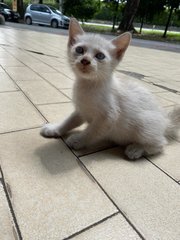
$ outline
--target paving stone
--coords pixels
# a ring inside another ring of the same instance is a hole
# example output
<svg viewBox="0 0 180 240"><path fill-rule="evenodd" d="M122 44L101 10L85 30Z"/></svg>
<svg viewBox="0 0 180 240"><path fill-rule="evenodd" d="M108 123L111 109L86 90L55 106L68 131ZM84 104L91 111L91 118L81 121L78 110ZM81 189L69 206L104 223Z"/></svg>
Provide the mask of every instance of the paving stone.
<svg viewBox="0 0 180 240"><path fill-rule="evenodd" d="M0 92L9 91L13 91L18 90L18 88L13 82L11 78L4 72L0 72Z"/></svg>
<svg viewBox="0 0 180 240"><path fill-rule="evenodd" d="M9 75L10 75L13 80L18 81L29 81L36 80L34 81L42 80L42 78L37 74L33 71L27 67L7 67L6 70Z"/></svg>
<svg viewBox="0 0 180 240"><path fill-rule="evenodd" d="M156 98L159 103L162 107L166 107L173 106L176 104L174 102L170 101L158 96L157 94L156 97Z"/></svg>
<svg viewBox="0 0 180 240"><path fill-rule="evenodd" d="M39 129L13 133L0 136L1 154L1 163L6 181L8 182L11 188L14 209L22 235L23 239L31 239L35 240L40 239L46 240L51 239L55 240L63 239L117 212L116 208L106 196L102 190L98 186L87 174L83 168L78 164L75 157L64 144L61 140L50 140L42 138L39 134Z"/></svg>
<svg viewBox="0 0 180 240"><path fill-rule="evenodd" d="M44 63L40 62L38 64L33 62L29 62L27 65L34 71L40 74L43 73L51 73L58 72L53 68Z"/></svg>
<svg viewBox="0 0 180 240"><path fill-rule="evenodd" d="M38 108L43 115L44 116L45 116L48 121L52 123L56 123L61 122L67 118L74 110L74 107L72 103L70 102L66 102L68 103L51 104L47 105L39 105Z"/></svg>
<svg viewBox="0 0 180 240"><path fill-rule="evenodd" d="M3 188L1 181L0 182L0 223L1 227L0 234L0 239L3 240L11 240L15 239L13 233L13 229L12 220L9 209L7 201Z"/></svg>
<svg viewBox="0 0 180 240"><path fill-rule="evenodd" d="M127 222L122 215L118 214L118 215L113 217L102 223L92 228L77 236L72 239L77 240L101 240L99 239L108 240L115 240L119 239L128 240L136 240L141 239L137 234Z"/></svg>
<svg viewBox="0 0 180 240"><path fill-rule="evenodd" d="M158 96L165 99L175 103L175 104L179 104L180 106L180 95L170 92L167 91L163 93L157 93Z"/></svg>
<svg viewBox="0 0 180 240"><path fill-rule="evenodd" d="M65 94L66 96L72 100L73 96L72 91L72 89L61 89L61 92Z"/></svg>
<svg viewBox="0 0 180 240"><path fill-rule="evenodd" d="M4 73L4 69L0 66L0 73Z"/></svg>
<svg viewBox="0 0 180 240"><path fill-rule="evenodd" d="M31 100L34 104L43 104L52 103L65 102L69 102L70 100L59 91L52 86L48 83L44 81L17 81L18 86L19 86L22 90Z"/></svg>
<svg viewBox="0 0 180 240"><path fill-rule="evenodd" d="M74 83L72 80L63 74L59 73L55 72L57 73L41 73L41 76L45 78L47 80L57 88L61 89L68 88L72 88Z"/></svg>
<svg viewBox="0 0 180 240"><path fill-rule="evenodd" d="M0 129L0 133L2 133L19 130L36 127L42 126L43 122L44 124L45 122L42 117L39 113L30 103L21 92L3 92L5 93L0 93L0 112L1 116Z"/></svg>
<svg viewBox="0 0 180 240"><path fill-rule="evenodd" d="M17 67L22 66L23 68L24 64L23 63L19 61L15 58L11 56L12 57L7 58L9 57L7 57L2 58L1 56L1 52L0 54L0 65L3 67Z"/></svg>
<svg viewBox="0 0 180 240"><path fill-rule="evenodd" d="M164 153L160 155L147 158L150 159L150 160L164 171L166 172L173 178L177 181L180 181L180 143L175 141L173 141L170 143L164 149Z"/></svg>
<svg viewBox="0 0 180 240"><path fill-rule="evenodd" d="M45 63L57 70L58 67L58 70L60 65L61 67L61 59L52 57L50 56L43 55L38 57L40 61Z"/></svg>
<svg viewBox="0 0 180 240"><path fill-rule="evenodd" d="M81 159L85 165L105 190L111 197L121 210L130 220L142 234L145 238L154 240L159 239L170 239L177 240L180 236L180 230L179 226L180 218L180 190L179 185L148 161L144 159L137 161L127 161L123 159L119 148L102 152L83 157Z"/></svg>

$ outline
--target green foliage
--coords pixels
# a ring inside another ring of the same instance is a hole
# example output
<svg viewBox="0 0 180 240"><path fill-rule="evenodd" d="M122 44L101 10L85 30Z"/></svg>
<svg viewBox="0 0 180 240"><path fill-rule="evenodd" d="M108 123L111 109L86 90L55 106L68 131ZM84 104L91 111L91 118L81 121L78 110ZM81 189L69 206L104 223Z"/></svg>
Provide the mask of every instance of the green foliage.
<svg viewBox="0 0 180 240"><path fill-rule="evenodd" d="M146 18L146 22L147 20L152 21L153 17L157 14L160 14L164 9L165 3L166 5L166 0L141 0L139 6L136 16L140 17L142 20L142 18Z"/></svg>
<svg viewBox="0 0 180 240"><path fill-rule="evenodd" d="M81 21L87 20L92 18L98 9L98 1L94 0L64 0L63 5L64 13L67 15L76 17L78 19L83 20Z"/></svg>
<svg viewBox="0 0 180 240"><path fill-rule="evenodd" d="M114 7L114 5L112 8L112 3L102 3L100 8L96 13L94 16L95 19L109 21L113 21L114 14L116 14ZM120 21L122 17L122 14L124 6L125 5L119 4L119 6L117 14L117 21Z"/></svg>

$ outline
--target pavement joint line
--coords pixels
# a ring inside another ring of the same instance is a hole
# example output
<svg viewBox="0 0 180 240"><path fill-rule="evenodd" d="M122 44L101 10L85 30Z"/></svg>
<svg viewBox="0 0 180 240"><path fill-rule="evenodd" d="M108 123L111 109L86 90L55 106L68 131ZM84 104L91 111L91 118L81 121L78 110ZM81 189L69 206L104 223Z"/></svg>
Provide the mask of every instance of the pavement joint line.
<svg viewBox="0 0 180 240"><path fill-rule="evenodd" d="M18 236L19 240L23 240L19 225L18 226L18 222L13 208L9 194L7 188L5 179L1 166L0 167L0 172L2 176L1 180L2 184L5 194L8 204L10 212L12 216L13 221L15 228L16 231Z"/></svg>
<svg viewBox="0 0 180 240"><path fill-rule="evenodd" d="M98 181L92 174L80 159L78 157L78 161L82 164L84 169L86 169L86 171L87 171L90 176L91 174L91 178L93 178L96 183L106 196L112 203L117 209L119 212L125 219L129 224L136 232L142 240L145 240L144 236L140 233L140 232L129 219L126 215L118 206L115 202L109 195L101 185Z"/></svg>
<svg viewBox="0 0 180 240"><path fill-rule="evenodd" d="M52 54L47 54L40 52L36 51L23 48L17 46L13 46L8 44L2 44L1 42L0 46L9 47L18 49L29 52L40 55L49 56L55 58L59 58L59 56L51 55Z"/></svg>
<svg viewBox="0 0 180 240"><path fill-rule="evenodd" d="M115 70L118 72L125 74L125 75L133 77L139 80L143 80L143 78L146 78L151 76L146 76L142 74L134 72L123 70ZM172 89L162 85L154 83L155 82L147 82L147 84L151 84L158 87L166 90L170 92L172 92L176 94L180 94L180 92L177 90Z"/></svg>
<svg viewBox="0 0 180 240"><path fill-rule="evenodd" d="M7 91L3 91L1 92L0 90L0 94L7 93L20 92L21 92L18 88L17 90Z"/></svg>
<svg viewBox="0 0 180 240"><path fill-rule="evenodd" d="M13 130L6 132L4 132L0 133L0 137L2 135L14 133L19 132L31 130L37 129L41 129L42 126L38 126L36 127L32 127L23 129ZM45 123L44 124L48 123L48 121Z"/></svg>
<svg viewBox="0 0 180 240"><path fill-rule="evenodd" d="M57 71L57 73L60 73L72 81L74 80L67 75L59 71L55 68L52 66L48 64L44 61L39 59L39 58L33 56L33 58L37 59L37 60L42 62L53 69ZM38 72L36 72L30 67L23 62L17 58L15 56L16 59L24 65L31 69L33 71L37 74L42 78L47 81L49 81L45 79L45 78L38 74ZM34 53L36 52L32 50L28 50L30 51L29 52ZM42 54L43 55L47 56L51 56L52 55ZM19 48L20 50L24 50L25 49ZM68 88L63 88L66 89Z"/></svg>
<svg viewBox="0 0 180 240"><path fill-rule="evenodd" d="M59 71L57 69L46 63L46 61L40 60L39 59L39 58L33 56L34 58L42 62L53 69L57 71L57 73L60 73L71 80L72 81L74 80L67 75L66 74ZM23 62L17 58L15 57L16 59L24 65L29 68L38 75L42 78L43 78L46 82L51 83L43 77L37 72L34 71L33 68L30 67ZM39 53L39 54L47 56L53 57L53 55L43 54L45 53ZM32 53L37 53L36 51L30 50L26 50L28 51ZM21 48L19 48L20 50L24 50L26 51L25 49ZM52 84L52 86L56 88L57 90L59 88L57 88ZM58 57L57 57L57 58L61 59Z"/></svg>
<svg viewBox="0 0 180 240"><path fill-rule="evenodd" d="M162 172L168 177L172 180L174 181L172 182L176 182L174 183L178 184L178 180L174 180L176 179L174 178L160 167L153 162L153 161L148 159L148 157L144 157L145 159L157 168Z"/></svg>
<svg viewBox="0 0 180 240"><path fill-rule="evenodd" d="M15 84L20 90L21 93L22 91L22 93L29 102L30 103L33 105L36 110L40 115L43 119L43 121L44 119L47 123L48 121L46 118L40 111L32 101L25 93L19 85L18 87L18 83L17 85L16 81L14 81L14 79L10 76L6 70L6 69L3 68L3 69L6 73L12 80Z"/></svg>
<svg viewBox="0 0 180 240"><path fill-rule="evenodd" d="M101 190L109 200L116 208L118 211L125 219L128 223L138 235L142 240L145 240L144 236L141 233L134 225L129 219L126 215L118 206L115 202L109 195L101 185L98 181L88 169L81 160L72 150L66 143L64 139L62 137L60 138L71 152L75 157L77 162L78 162L78 164L85 173L86 171L86 175L95 183L96 183ZM70 237L70 238L66 238L62 240L67 240L71 238L73 237Z"/></svg>
<svg viewBox="0 0 180 240"><path fill-rule="evenodd" d="M166 90L170 92L172 92L176 94L180 94L180 92L177 90L172 89L159 84L154 83L152 82L153 85Z"/></svg>
<svg viewBox="0 0 180 240"><path fill-rule="evenodd" d="M146 78L151 76L147 76L143 74L131 71L123 70L121 70L117 69L116 71L124 74L128 76L134 77L135 78L139 80L144 80L142 79Z"/></svg>
<svg viewBox="0 0 180 240"><path fill-rule="evenodd" d="M44 103L36 104L36 106L43 106L50 105L63 104L67 103L67 104L72 102L72 101L70 98L68 102L58 102Z"/></svg>
<svg viewBox="0 0 180 240"><path fill-rule="evenodd" d="M33 68L30 67L20 60L18 58L14 57L16 59L20 62L25 66L32 70L33 72L39 76L40 76L40 78L46 82L51 86L57 90L59 92L69 99L71 98L67 97L65 93L64 93L58 88L49 81L42 76L37 72L34 71ZM31 102L34 106L36 106L25 93L22 89L18 84L8 73L5 68L2 67L3 69L13 81L16 85L24 94ZM73 80L64 74L60 72L62 74L69 78L69 79L73 81ZM51 67L51 66L45 63L46 65ZM40 61L38 58L34 58L37 59ZM38 111L40 112L39 109Z"/></svg>
<svg viewBox="0 0 180 240"><path fill-rule="evenodd" d="M84 232L85 232L94 227L101 224L102 223L108 220L109 219L110 219L119 214L121 213L118 211L102 219L97 222L90 225L77 232L76 232L73 234L69 236L62 239L63 240L67 240L71 239L76 236L82 234Z"/></svg>
<svg viewBox="0 0 180 240"><path fill-rule="evenodd" d="M76 157L80 158L91 155L92 154L98 153L106 150L118 148L116 147L123 147L119 145L120 146L116 145L118 146L108 146L110 147L106 146L103 148L98 150L98 149L93 151L92 149L92 152L81 154Z"/></svg>

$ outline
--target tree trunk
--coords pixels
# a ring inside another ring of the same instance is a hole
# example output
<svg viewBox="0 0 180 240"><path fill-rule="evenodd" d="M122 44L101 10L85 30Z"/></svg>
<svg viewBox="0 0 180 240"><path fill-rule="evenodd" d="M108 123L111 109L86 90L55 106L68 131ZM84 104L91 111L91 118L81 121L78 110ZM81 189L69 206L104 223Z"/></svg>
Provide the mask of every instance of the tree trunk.
<svg viewBox="0 0 180 240"><path fill-rule="evenodd" d="M163 38L166 38L167 32L170 22L172 16L173 10L173 6L171 5L169 14L168 18L165 29L163 36Z"/></svg>
<svg viewBox="0 0 180 240"><path fill-rule="evenodd" d="M17 0L17 11L20 15L21 19L23 19L24 15L23 2L23 0Z"/></svg>
<svg viewBox="0 0 180 240"><path fill-rule="evenodd" d="M127 0L126 6L125 8L124 15L120 24L119 25L118 30L122 31L120 32L130 31L134 30L133 22L140 2L140 0Z"/></svg>
<svg viewBox="0 0 180 240"><path fill-rule="evenodd" d="M39 4L43 4L43 0L39 0Z"/></svg>
<svg viewBox="0 0 180 240"><path fill-rule="evenodd" d="M63 6L62 0L59 0L59 9L62 13L62 4Z"/></svg>
<svg viewBox="0 0 180 240"><path fill-rule="evenodd" d="M112 31L114 31L117 18L117 14L119 5L119 0L118 1L114 3L117 4L115 6L115 10L113 18L113 22Z"/></svg>
<svg viewBox="0 0 180 240"><path fill-rule="evenodd" d="M140 32L139 31L140 35L142 33L142 29L144 24L144 17L145 16L141 17L141 19Z"/></svg>

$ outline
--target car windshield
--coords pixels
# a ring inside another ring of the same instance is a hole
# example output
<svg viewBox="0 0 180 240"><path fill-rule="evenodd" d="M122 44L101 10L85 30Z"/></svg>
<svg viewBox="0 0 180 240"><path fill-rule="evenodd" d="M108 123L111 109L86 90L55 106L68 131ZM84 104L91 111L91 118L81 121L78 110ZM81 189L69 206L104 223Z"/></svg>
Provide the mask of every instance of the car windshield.
<svg viewBox="0 0 180 240"><path fill-rule="evenodd" d="M62 13L57 9L53 7L49 6L50 9L55 13L59 15L62 15Z"/></svg>
<svg viewBox="0 0 180 240"><path fill-rule="evenodd" d="M0 8L5 9L10 9L10 7L9 6L4 4L0 4Z"/></svg>

